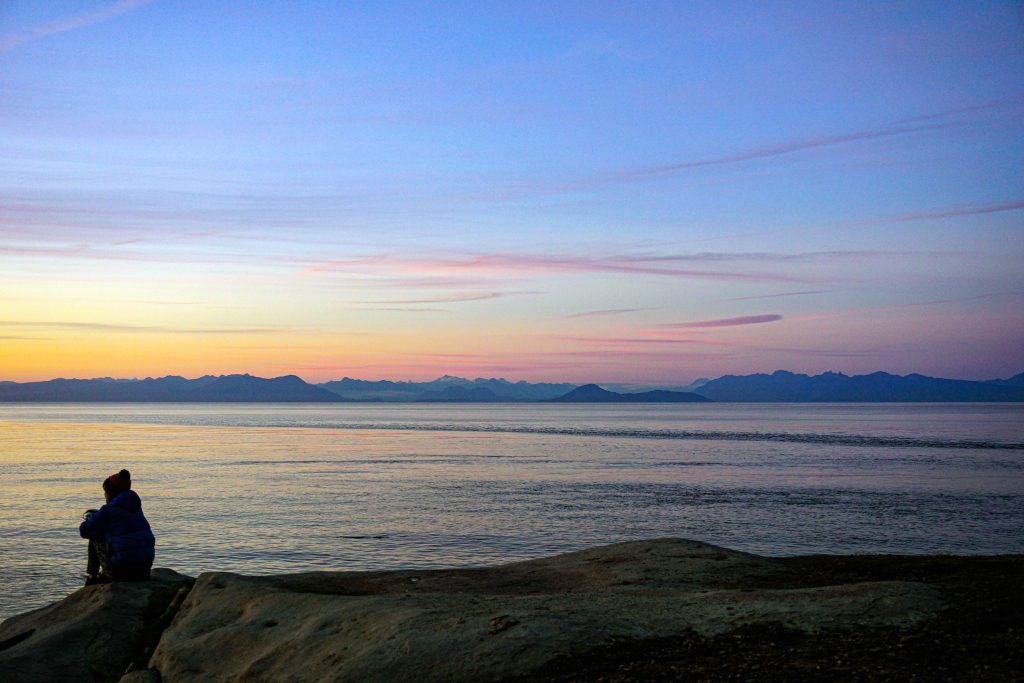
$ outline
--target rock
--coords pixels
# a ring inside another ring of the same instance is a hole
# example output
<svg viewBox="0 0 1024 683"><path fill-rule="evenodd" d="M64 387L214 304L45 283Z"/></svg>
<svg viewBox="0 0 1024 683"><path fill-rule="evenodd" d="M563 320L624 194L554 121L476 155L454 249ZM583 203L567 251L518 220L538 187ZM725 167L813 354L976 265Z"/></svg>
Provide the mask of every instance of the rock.
<svg viewBox="0 0 1024 683"><path fill-rule="evenodd" d="M725 641L748 653L752 667L765 656L800 662L802 657L774 644L780 639L791 644L819 633L826 664L849 652L842 643L870 632L867 651L889 650L907 628L929 629L943 605L934 586L916 581L922 569L894 570L908 558L763 558L690 541L660 539L607 546L499 567L427 571L325 572L259 577L207 572L194 581L169 570L155 570L153 582L87 587L54 605L9 619L0 626L0 681L119 681L130 683L248 680L471 681L544 678L594 663L585 678L601 677L620 660L628 667L657 667L659 656L641 654L668 641L678 650L675 668L694 659L688 644L701 643L716 668L725 660L715 654ZM952 567L985 567L983 561L951 558ZM938 560L928 558L913 567L932 567ZM738 663L730 674L751 670ZM895 577L913 577L912 581L880 580ZM908 671L919 665L916 659L907 661ZM861 570L844 569L853 560ZM876 666L869 656L863 666Z"/></svg>
<svg viewBox="0 0 1024 683"><path fill-rule="evenodd" d="M84 587L62 600L49 606L7 619L0 626L0 679L6 683L49 681L118 681L128 668L140 658L148 658L147 648L154 644L169 620L168 611L176 608L175 601L183 598L194 580L168 569L155 569L151 582L117 583Z"/></svg>
<svg viewBox="0 0 1024 683"><path fill-rule="evenodd" d="M494 680L530 674L559 658L620 641L653 639L688 633L715 635L753 624L772 623L812 633L827 629L909 625L934 615L941 605L936 589L921 583L886 581L810 588L742 589L740 583L782 573L781 562L690 541L662 539L607 546L545 559L481 569L359 573L313 573L265 577L218 573L201 574L149 661L166 683L181 681L268 680L309 681L334 680L387 681Z"/></svg>
<svg viewBox="0 0 1024 683"><path fill-rule="evenodd" d="M126 674L120 678L118 683L161 683L161 678L159 672L153 669L139 669Z"/></svg>

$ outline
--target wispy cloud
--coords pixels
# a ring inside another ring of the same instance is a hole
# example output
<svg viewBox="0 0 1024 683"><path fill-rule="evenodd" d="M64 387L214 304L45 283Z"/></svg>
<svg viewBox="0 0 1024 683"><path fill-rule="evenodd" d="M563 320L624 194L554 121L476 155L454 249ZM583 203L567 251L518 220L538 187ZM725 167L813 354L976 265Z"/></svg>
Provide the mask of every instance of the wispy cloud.
<svg viewBox="0 0 1024 683"><path fill-rule="evenodd" d="M311 345L277 344L247 344L243 345L231 345L224 348L232 350L255 351L289 351L315 349L316 347Z"/></svg>
<svg viewBox="0 0 1024 683"><path fill-rule="evenodd" d="M783 316L775 314L746 316L718 319L665 324L661 327L679 329L688 329L715 328L762 324L782 320Z"/></svg>
<svg viewBox="0 0 1024 683"><path fill-rule="evenodd" d="M650 308L621 308L617 309L606 309L581 312L564 316L562 319L576 319L594 317L601 317L616 316L636 312L651 310Z"/></svg>
<svg viewBox="0 0 1024 683"><path fill-rule="evenodd" d="M536 294L540 293L533 291L517 291L513 292L474 292L441 297L434 297L399 300L369 301L357 302L364 304L395 306L426 304L474 302L502 298L513 295Z"/></svg>
<svg viewBox="0 0 1024 683"><path fill-rule="evenodd" d="M952 128L964 125L964 115L1007 107L1016 104L1014 99L1005 99L939 111L894 121L878 126L794 139L700 158L688 159L550 183L523 183L483 194L482 199L502 199L521 194L556 194L597 189L618 183L672 176L703 169L739 165L754 161L781 157L807 151L837 147L875 140L881 140Z"/></svg>
<svg viewBox="0 0 1024 683"><path fill-rule="evenodd" d="M805 291L785 292L781 293L730 298L723 300L732 302L741 301L781 298L814 295L830 293L833 290L807 290Z"/></svg>
<svg viewBox="0 0 1024 683"><path fill-rule="evenodd" d="M782 156L808 150L837 146L855 142L900 136L951 127L950 123L918 123L903 125L893 125L787 141L782 143L749 149L723 155L652 166L619 173L608 176L608 180L623 180L649 178L674 174L690 170L736 164L755 160Z"/></svg>
<svg viewBox="0 0 1024 683"><path fill-rule="evenodd" d="M954 255L941 252L932 252L917 250L830 250L824 251L790 252L700 252L688 254L635 254L617 257L628 263L718 262L747 261L785 262L852 260L861 260L867 258L884 258L925 255Z"/></svg>
<svg viewBox="0 0 1024 683"><path fill-rule="evenodd" d="M963 206L929 211L914 212L892 215L855 223L857 224L868 224L892 222L910 222L936 220L967 216L972 216L1015 211L1024 209L1024 200L1013 200L995 204Z"/></svg>
<svg viewBox="0 0 1024 683"><path fill-rule="evenodd" d="M763 347L751 346L752 350L773 352L780 353L788 353L835 358L861 358L882 355L882 352L873 350L857 351L847 351L830 349L818 348L782 347Z"/></svg>
<svg viewBox="0 0 1024 683"><path fill-rule="evenodd" d="M964 297L959 297L911 302L890 304L886 305L840 310L795 316L788 316L790 321L813 321L833 319L859 315L898 311L909 309L925 308L997 298L1013 298L1024 297L1024 291L1019 290L992 292Z"/></svg>
<svg viewBox="0 0 1024 683"><path fill-rule="evenodd" d="M267 334L281 332L282 328L185 328L158 326L82 322L76 321L16 321L0 320L0 327L55 329L102 332L142 333L181 334L210 335L257 334Z"/></svg>
<svg viewBox="0 0 1024 683"><path fill-rule="evenodd" d="M491 277L466 277L468 276L446 278L440 277L375 277L377 276L351 283L360 286L376 288L399 289L465 289L487 287L492 287L499 284L507 284L512 280L504 281Z"/></svg>
<svg viewBox="0 0 1024 683"><path fill-rule="evenodd" d="M0 256L22 257L31 258L39 257L49 259L53 258L92 261L114 261L164 263L179 263L183 262L216 264L237 263L249 263L255 259L252 255L205 252L197 249L186 251L145 251L117 248L96 247L88 244L77 244L58 246L45 246L17 244L0 244Z"/></svg>
<svg viewBox="0 0 1024 683"><path fill-rule="evenodd" d="M546 359L573 358L584 359L643 358L665 359L690 358L719 358L727 355L720 352L708 352L680 351L655 349L605 348L606 349L545 350L514 353L484 354L426 353L404 354L413 357L451 362L493 361L500 362L531 363L542 362Z"/></svg>
<svg viewBox="0 0 1024 683"><path fill-rule="evenodd" d="M988 101L975 104L912 117L902 120L896 123L913 123L941 119L946 119L959 116L965 114L1002 108L1016 103L1019 99L1019 98L1007 98Z"/></svg>
<svg viewBox="0 0 1024 683"><path fill-rule="evenodd" d="M602 255L491 252L457 256L442 256L431 258L417 258L388 255L377 255L354 259L324 261L308 266L307 271L313 273L333 273L367 275L414 275L418 278L436 277L449 279L466 275L504 278L540 274L611 273L658 276L686 279L765 282L806 282L807 278L788 274L696 269L680 267L674 263L693 257L669 257L625 255Z"/></svg>
<svg viewBox="0 0 1024 683"><path fill-rule="evenodd" d="M150 306L203 306L206 302L198 301L194 301L182 300L178 301L170 300L158 300L136 299L125 299L124 303L144 304Z"/></svg>
<svg viewBox="0 0 1024 683"><path fill-rule="evenodd" d="M900 308L923 307L988 299L992 298L1009 297L1019 297L1024 296L1024 291L1004 291L1000 292L993 292L965 297L940 299L893 305L885 308Z"/></svg>
<svg viewBox="0 0 1024 683"><path fill-rule="evenodd" d="M7 52L22 44L65 32L79 29L109 20L152 2L152 0L120 0L87 11L62 17L50 22L30 28L22 32L0 36L0 52Z"/></svg>
<svg viewBox="0 0 1024 683"><path fill-rule="evenodd" d="M640 345L652 344L656 345L661 344L671 345L682 344L722 345L716 342L705 339L697 339L681 337L609 337L565 336L558 338L565 341L579 342L587 344L617 346Z"/></svg>

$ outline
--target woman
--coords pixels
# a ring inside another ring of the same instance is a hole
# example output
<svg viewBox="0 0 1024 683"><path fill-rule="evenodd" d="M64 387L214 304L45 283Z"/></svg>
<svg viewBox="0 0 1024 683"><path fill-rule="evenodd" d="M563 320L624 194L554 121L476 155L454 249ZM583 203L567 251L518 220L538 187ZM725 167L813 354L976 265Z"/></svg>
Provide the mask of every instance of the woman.
<svg viewBox="0 0 1024 683"><path fill-rule="evenodd" d="M116 581L142 581L149 580L155 552L155 539L149 524L142 511L141 500L132 489L129 470L123 469L104 480L103 487L106 504L98 510L89 510L83 516L84 520L79 527L81 536L90 540L86 581L86 585Z"/></svg>

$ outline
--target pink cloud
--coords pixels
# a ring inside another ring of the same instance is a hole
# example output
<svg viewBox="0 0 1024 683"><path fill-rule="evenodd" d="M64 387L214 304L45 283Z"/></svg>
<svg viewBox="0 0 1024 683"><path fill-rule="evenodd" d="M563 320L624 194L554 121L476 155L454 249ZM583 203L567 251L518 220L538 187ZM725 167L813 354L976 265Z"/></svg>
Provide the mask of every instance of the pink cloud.
<svg viewBox="0 0 1024 683"><path fill-rule="evenodd" d="M446 278L464 275L502 277L542 274L595 273L610 272L626 274L662 276L674 278L764 282L806 282L807 278L775 273L754 273L734 271L691 269L652 264L655 260L668 262L672 259L615 255L599 256L493 252L458 257L406 258L387 255L370 256L356 259L327 261L306 267L308 272L327 272L368 275L414 275L420 278L431 276Z"/></svg>

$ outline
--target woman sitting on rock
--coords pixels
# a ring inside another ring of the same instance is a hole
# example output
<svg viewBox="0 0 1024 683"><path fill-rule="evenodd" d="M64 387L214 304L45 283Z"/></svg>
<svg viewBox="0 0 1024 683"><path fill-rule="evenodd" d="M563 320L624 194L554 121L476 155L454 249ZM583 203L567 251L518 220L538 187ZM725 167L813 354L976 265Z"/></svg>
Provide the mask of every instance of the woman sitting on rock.
<svg viewBox="0 0 1024 683"><path fill-rule="evenodd" d="M149 581L155 550L155 539L149 524L142 511L141 499L132 489L129 470L123 469L102 481L106 504L98 510L90 510L85 513L79 530L82 537L89 539L86 585L116 581Z"/></svg>

